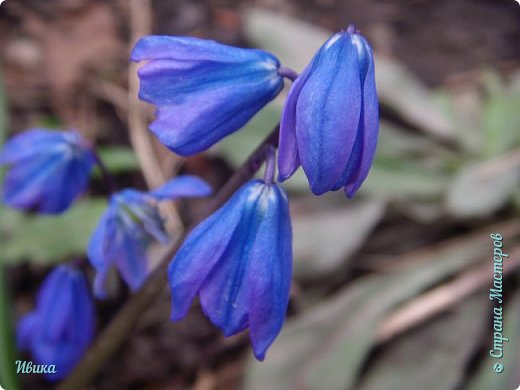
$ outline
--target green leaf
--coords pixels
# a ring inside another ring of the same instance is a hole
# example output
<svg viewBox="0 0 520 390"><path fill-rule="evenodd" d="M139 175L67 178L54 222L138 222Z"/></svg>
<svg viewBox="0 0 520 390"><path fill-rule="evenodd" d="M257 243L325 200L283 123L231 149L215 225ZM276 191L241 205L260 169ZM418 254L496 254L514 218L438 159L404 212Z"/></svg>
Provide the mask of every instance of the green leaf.
<svg viewBox="0 0 520 390"><path fill-rule="evenodd" d="M489 230L443 245L410 254L394 264L401 264L384 274L366 277L353 282L327 301L323 302L288 322L271 348L265 361L260 363L251 359L246 373L245 386L246 390L267 389L276 389L280 390L299 388L341 390L354 389L364 362L376 342L375 337L380 325L387 314L398 305L404 303L426 289L480 261L483 255L489 248Z"/></svg>
<svg viewBox="0 0 520 390"><path fill-rule="evenodd" d="M480 340L481 334L488 322L487 314L488 302L486 292L479 294L471 299L463 302L451 311L429 321L420 327L393 341L379 352L371 362L369 370L364 376L358 390L426 389L449 390L456 389L464 377L466 366Z"/></svg>
<svg viewBox="0 0 520 390"><path fill-rule="evenodd" d="M78 201L73 207L66 212L57 216L46 216L34 215L28 216L14 210L3 208L2 213L2 219L0 223L0 244L2 248L0 255L0 260L5 263L16 263L22 261L28 261L39 263L53 264L84 253L91 235L101 215L106 207L106 200L91 198Z"/></svg>
<svg viewBox="0 0 520 390"><path fill-rule="evenodd" d="M391 158L385 158L382 156L376 155L371 171L361 190L375 196L385 196L399 199L408 197L425 200L430 200L435 199L441 196L447 188L448 178L446 174L439 168L433 168L423 166L419 163L404 159L395 157Z"/></svg>
<svg viewBox="0 0 520 390"><path fill-rule="evenodd" d="M520 90L509 90L504 87L496 74L490 73L484 74L484 82L488 95L482 111L482 123L484 138L483 149L483 155L487 158L499 155L517 146L520 140L519 132L520 126L520 110L517 109L520 105Z"/></svg>
<svg viewBox="0 0 520 390"><path fill-rule="evenodd" d="M520 179L518 175L518 163L514 164L509 164L504 157L476 164L469 165L460 170L449 187L449 192L447 193L446 204L448 209L454 216L463 217L476 217L489 215L503 206L508 199L516 192ZM506 164L500 164L499 161L506 161Z"/></svg>
<svg viewBox="0 0 520 390"><path fill-rule="evenodd" d="M364 202L354 201L350 206L328 211L322 211L301 216L296 215L292 218L293 236L294 277L300 279L317 278L332 274L345 264L348 258L359 249L375 226L384 215L385 203L381 201L368 201Z"/></svg>
<svg viewBox="0 0 520 390"><path fill-rule="evenodd" d="M124 146L111 146L107 147L101 147L97 149L101 159L110 173L115 174L138 171L140 168L139 163L135 154L131 148Z"/></svg>

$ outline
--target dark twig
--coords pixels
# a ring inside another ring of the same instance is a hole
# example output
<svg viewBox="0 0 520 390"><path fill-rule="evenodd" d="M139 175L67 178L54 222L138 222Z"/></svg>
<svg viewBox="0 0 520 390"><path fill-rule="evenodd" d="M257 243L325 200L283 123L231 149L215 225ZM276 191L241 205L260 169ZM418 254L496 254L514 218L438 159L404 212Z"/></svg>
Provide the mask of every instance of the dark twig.
<svg viewBox="0 0 520 390"><path fill-rule="evenodd" d="M279 124L272 131L213 198L205 211L190 225L188 229L172 243L166 254L162 258L159 265L148 278L142 288L133 295L110 323L97 338L95 342L69 376L58 386L58 390L64 390L68 389L75 390L83 388L93 379L104 366L109 358L118 350L135 327L143 313L160 294L167 283L167 269L169 263L190 231L203 219L207 217L221 206L234 192L253 176L260 167L266 155L265 150L265 145L277 146L278 142Z"/></svg>

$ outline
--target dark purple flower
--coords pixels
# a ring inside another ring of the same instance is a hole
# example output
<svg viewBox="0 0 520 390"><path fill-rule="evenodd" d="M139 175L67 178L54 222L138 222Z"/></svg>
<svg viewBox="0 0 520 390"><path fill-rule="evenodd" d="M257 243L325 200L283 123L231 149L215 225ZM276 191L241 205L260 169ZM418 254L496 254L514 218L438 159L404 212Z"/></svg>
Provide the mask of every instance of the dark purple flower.
<svg viewBox="0 0 520 390"><path fill-rule="evenodd" d="M139 69L140 87L140 98L157 106L156 119L149 127L163 144L178 154L186 156L201 152L240 128L257 112L278 95L283 86L283 78L279 73L280 64L277 58L263 50L238 48L221 44L214 41L188 37L166 36L148 36L139 40L132 51L131 60L135 61L148 60L146 64Z"/></svg>
<svg viewBox="0 0 520 390"><path fill-rule="evenodd" d="M339 32L327 40L292 86L285 104L281 120L278 163L281 180L287 180L301 164L310 183L311 191L317 195L343 188L347 196L352 197L366 178L370 169L376 148L379 124L378 105L374 74L374 63L371 48L365 39L351 26L345 31Z"/></svg>
<svg viewBox="0 0 520 390"><path fill-rule="evenodd" d="M34 209L41 213L55 214L66 210L80 193L86 189L91 171L95 161L92 151L87 146L80 134L74 131L65 132L40 129L32 129L17 135L7 142L0 154L0 165L8 165L9 169L6 175L3 186L3 199L6 204L15 208L30 210Z"/></svg>
<svg viewBox="0 0 520 390"><path fill-rule="evenodd" d="M46 278L38 294L37 303L35 310L23 317L20 321L17 328L17 343L20 350L29 350L37 365L55 366L55 374L49 373L45 374L47 379L54 381L64 379L80 359L90 343L93 337L95 325L94 307L85 276L77 269L68 265L59 265Z"/></svg>
<svg viewBox="0 0 520 390"><path fill-rule="evenodd" d="M149 192L143 192L132 189L126 189L112 195L109 206L101 218L91 238L87 251L89 259L97 271L94 286L95 296L102 299L105 295L105 280L110 269L115 266L124 280L132 290L138 289L147 277L149 271L146 252L150 243L154 239L164 243L168 242L169 238L164 226L164 220L161 216L158 209L158 202L167 199L174 199L182 197L198 197L211 195L212 190L203 180L194 176L187 175L174 178L156 190Z"/></svg>
<svg viewBox="0 0 520 390"><path fill-rule="evenodd" d="M252 344L256 358L263 361L266 351L278 334L283 324L288 303L292 269L291 226L287 198L281 187L273 183L268 184L261 180L251 180L236 192L227 203L196 227L188 236L169 266L169 282L172 294L172 320L178 320L185 316L195 296L199 295L202 308L207 317L228 336L235 334L249 327Z"/></svg>

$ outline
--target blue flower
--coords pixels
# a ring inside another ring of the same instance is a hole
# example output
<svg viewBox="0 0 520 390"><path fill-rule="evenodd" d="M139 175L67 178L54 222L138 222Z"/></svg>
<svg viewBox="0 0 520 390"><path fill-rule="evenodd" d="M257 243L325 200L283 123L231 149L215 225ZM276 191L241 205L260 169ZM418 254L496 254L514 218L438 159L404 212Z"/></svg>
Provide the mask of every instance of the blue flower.
<svg viewBox="0 0 520 390"><path fill-rule="evenodd" d="M214 41L188 37L162 36L148 36L138 41L131 55L133 61L150 60L138 72L140 79L140 98L157 106L156 119L149 127L163 144L180 155L188 156L205 150L226 136L242 127L250 118L277 95L283 87L283 78L278 72L280 64L277 58L263 50L238 48L220 44Z"/></svg>
<svg viewBox="0 0 520 390"><path fill-rule="evenodd" d="M225 205L201 223L190 233L169 266L169 282L172 294L172 320L178 320L185 316L195 296L199 295L202 308L207 317L228 336L235 334L249 327L252 344L256 358L263 361L266 351L278 334L283 324L288 303L291 278L292 257L291 240L291 228L287 197L277 184L267 184L261 180L252 180L244 185Z"/></svg>
<svg viewBox="0 0 520 390"><path fill-rule="evenodd" d="M34 209L41 213L55 214L63 211L68 208L77 196L86 188L95 159L92 152L78 133L74 131L66 132L52 131L41 129L31 129L14 137L6 143L0 154L0 165L6 165L10 167L5 178L3 192L3 199L6 204L15 208L30 210Z"/></svg>
<svg viewBox="0 0 520 390"><path fill-rule="evenodd" d="M20 320L17 329L17 342L19 350L29 350L37 365L55 366L55 374L49 373L45 374L46 378L53 381L63 379L73 368L80 359L90 343L94 333L95 324L94 307L86 279L78 269L68 265L59 265L46 278L38 294L36 308Z"/></svg>
<svg viewBox="0 0 520 390"><path fill-rule="evenodd" d="M126 189L112 195L109 206L101 218L91 238L87 251L89 259L97 271L94 286L94 294L101 299L106 295L104 285L109 271L114 266L118 269L122 277L132 290L138 289L147 277L148 267L146 252L150 242L154 239L166 244L169 238L164 226L164 220L159 213L157 201L182 197L198 197L210 195L212 190L202 179L192 176L186 175L175 178L156 190L149 192L143 192L131 189Z"/></svg>
<svg viewBox="0 0 520 390"><path fill-rule="evenodd" d="M378 101L375 84L373 55L369 43L351 26L345 31L339 32L327 40L292 86L285 104L281 120L278 163L281 181L289 178L301 164L309 181L312 192L318 195L343 188L347 196L352 198L369 173L376 147L379 123L378 112Z"/></svg>

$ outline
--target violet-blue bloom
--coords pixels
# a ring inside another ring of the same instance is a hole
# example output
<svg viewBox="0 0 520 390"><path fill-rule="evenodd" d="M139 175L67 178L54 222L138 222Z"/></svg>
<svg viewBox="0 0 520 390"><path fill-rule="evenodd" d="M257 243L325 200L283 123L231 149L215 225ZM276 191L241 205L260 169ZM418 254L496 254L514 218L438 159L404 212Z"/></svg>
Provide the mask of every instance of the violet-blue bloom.
<svg viewBox="0 0 520 390"><path fill-rule="evenodd" d="M20 320L17 329L17 342L19 350L29 350L34 360L33 364L50 366L55 365L55 374L50 373L44 374L47 379L54 381L63 379L73 368L80 359L93 338L95 324L94 307L85 276L75 267L67 265L59 265L48 275L38 293L36 308Z"/></svg>
<svg viewBox="0 0 520 390"><path fill-rule="evenodd" d="M201 197L210 195L212 191L208 184L198 177L187 175L174 178L154 191L148 192L143 192L132 189L125 189L112 195L109 206L101 218L91 238L87 251L89 259L97 271L94 286L95 297L102 298L106 295L105 288L105 280L112 267L116 267L131 290L136 290L141 286L148 274L148 265L146 253L149 244L155 239L163 243L167 243L169 238L164 225L164 220L161 216L158 209L158 201L183 197Z"/></svg>
<svg viewBox="0 0 520 390"><path fill-rule="evenodd" d="M169 266L169 282L172 294L172 320L178 320L185 316L195 296L199 295L202 308L207 317L228 336L235 334L249 327L254 353L258 360L263 360L266 352L278 334L284 321L289 298L292 265L291 228L287 196L277 184L267 184L261 180L251 180L236 192L227 203L196 227L188 236Z"/></svg>
<svg viewBox="0 0 520 390"><path fill-rule="evenodd" d="M292 85L282 114L279 144L279 158L278 163L281 181L289 178L301 164L309 181L312 192L318 195L343 188L347 196L352 198L368 174L376 148L379 124L378 111L378 100L376 91L372 50L366 40L351 26L345 31L339 32L328 39L315 55L311 62Z"/></svg>
<svg viewBox="0 0 520 390"><path fill-rule="evenodd" d="M95 160L92 152L78 132L72 131L54 131L42 129L32 129L15 136L6 143L0 154L0 164L9 166L3 185L3 199L6 204L15 208L30 210L34 209L41 213L55 214L66 210L77 196L85 190Z"/></svg>
<svg viewBox="0 0 520 390"><path fill-rule="evenodd" d="M278 95L283 86L283 79L279 72L280 64L277 58L263 50L238 48L221 44L214 41L190 37L166 36L147 36L138 41L131 54L131 60L136 61L146 60L150 61L138 70L140 81L140 98L157 106L156 119L149 127L163 144L178 154L186 156L201 152L231 133L239 129L259 110Z"/></svg>

